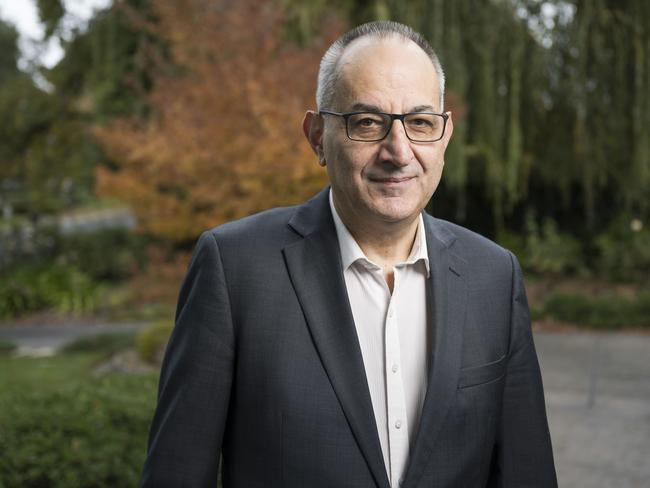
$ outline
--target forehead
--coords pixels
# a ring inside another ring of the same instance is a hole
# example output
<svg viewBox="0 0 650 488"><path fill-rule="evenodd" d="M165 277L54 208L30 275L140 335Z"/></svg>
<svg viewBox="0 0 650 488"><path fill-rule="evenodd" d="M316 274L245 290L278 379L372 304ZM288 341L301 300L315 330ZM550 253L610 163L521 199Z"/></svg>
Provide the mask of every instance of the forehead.
<svg viewBox="0 0 650 488"><path fill-rule="evenodd" d="M411 40L406 40L396 36L383 39L367 36L354 41L346 48L339 61L335 100L340 110L346 110L356 104L375 105L385 111L408 111L411 107L428 105L438 108L439 92L438 77L430 59L424 51Z"/></svg>

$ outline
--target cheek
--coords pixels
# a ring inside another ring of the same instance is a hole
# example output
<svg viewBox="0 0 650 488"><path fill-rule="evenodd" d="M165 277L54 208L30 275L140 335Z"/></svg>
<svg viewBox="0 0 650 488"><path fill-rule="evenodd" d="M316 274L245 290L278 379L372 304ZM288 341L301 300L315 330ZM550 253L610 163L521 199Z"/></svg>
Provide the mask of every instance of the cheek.
<svg viewBox="0 0 650 488"><path fill-rule="evenodd" d="M440 149L436 149L434 150L424 151L420 154L418 154L418 160L422 162L423 170L431 175L439 175L441 172L444 165L444 152Z"/></svg>
<svg viewBox="0 0 650 488"><path fill-rule="evenodd" d="M356 181L363 179L368 165L367 161L371 161L372 156L363 151L358 148L345 146L339 146L337 151L332 151L331 158L331 170L339 180L345 180L340 182L345 185L354 185Z"/></svg>

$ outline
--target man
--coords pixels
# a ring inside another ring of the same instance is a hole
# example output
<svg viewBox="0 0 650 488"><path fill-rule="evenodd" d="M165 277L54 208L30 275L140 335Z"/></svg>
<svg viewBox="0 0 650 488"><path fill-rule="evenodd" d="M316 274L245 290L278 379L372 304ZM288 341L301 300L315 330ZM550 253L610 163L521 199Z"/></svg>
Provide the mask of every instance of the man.
<svg viewBox="0 0 650 488"><path fill-rule="evenodd" d="M221 453L224 487L294 487L299 488L384 487L554 487L556 482L542 387L520 269L512 254L476 234L422 213L442 177L444 153L453 131L451 114L443 112L444 75L432 48L410 28L389 21L360 25L333 44L322 60L317 92L318 112L307 112L302 127L321 164L327 168L331 186L302 206L272 210L205 232L199 241L180 295L175 327L162 369L159 394L142 481L142 486L215 486Z"/></svg>

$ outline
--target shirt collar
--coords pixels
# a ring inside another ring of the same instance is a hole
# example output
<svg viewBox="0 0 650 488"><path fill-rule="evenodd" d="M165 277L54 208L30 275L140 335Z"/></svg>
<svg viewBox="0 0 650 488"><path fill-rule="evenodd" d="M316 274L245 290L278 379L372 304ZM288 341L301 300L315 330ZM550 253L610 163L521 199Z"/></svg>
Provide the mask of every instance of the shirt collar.
<svg viewBox="0 0 650 488"><path fill-rule="evenodd" d="M367 257L362 250L341 219L334 205L332 192L330 188L329 197L329 202L338 238L342 263L342 267L344 271L357 261L361 260L374 265ZM424 261L427 272L427 277L429 277L430 271L425 229L422 214L420 213L415 239L410 254L406 261L400 264L412 265L421 260Z"/></svg>

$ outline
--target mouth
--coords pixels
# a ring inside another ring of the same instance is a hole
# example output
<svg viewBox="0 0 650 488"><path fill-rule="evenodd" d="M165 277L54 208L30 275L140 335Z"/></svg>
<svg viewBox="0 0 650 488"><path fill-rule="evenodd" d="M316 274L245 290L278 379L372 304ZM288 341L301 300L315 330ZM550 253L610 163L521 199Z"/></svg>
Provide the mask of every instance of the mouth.
<svg viewBox="0 0 650 488"><path fill-rule="evenodd" d="M373 177L369 178L371 182L387 185L393 186L397 186L408 182L415 178L412 176L405 176L401 177Z"/></svg>

